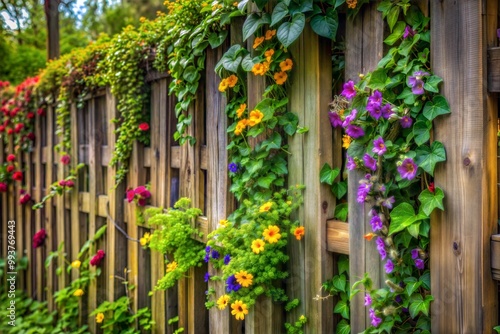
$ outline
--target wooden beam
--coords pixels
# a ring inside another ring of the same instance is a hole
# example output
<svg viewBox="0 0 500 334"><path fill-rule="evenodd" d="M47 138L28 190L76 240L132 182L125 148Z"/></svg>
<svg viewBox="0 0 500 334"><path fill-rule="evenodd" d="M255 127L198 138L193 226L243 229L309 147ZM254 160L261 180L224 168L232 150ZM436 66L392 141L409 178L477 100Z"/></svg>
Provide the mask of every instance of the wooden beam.
<svg viewBox="0 0 500 334"><path fill-rule="evenodd" d="M328 251L341 254L349 254L349 225L348 223L336 220L327 220L327 247Z"/></svg>

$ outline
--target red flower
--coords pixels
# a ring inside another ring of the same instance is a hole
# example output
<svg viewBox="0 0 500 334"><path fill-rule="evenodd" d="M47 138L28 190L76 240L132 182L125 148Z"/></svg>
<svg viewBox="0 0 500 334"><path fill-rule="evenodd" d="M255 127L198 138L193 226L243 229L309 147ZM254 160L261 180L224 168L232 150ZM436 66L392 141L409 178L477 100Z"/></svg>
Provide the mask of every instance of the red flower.
<svg viewBox="0 0 500 334"><path fill-rule="evenodd" d="M435 186L433 182L431 182L428 186L428 190L432 193L436 192L435 191Z"/></svg>
<svg viewBox="0 0 500 334"><path fill-rule="evenodd" d="M8 135L12 135L14 132L15 131L11 128L9 128L7 132Z"/></svg>
<svg viewBox="0 0 500 334"><path fill-rule="evenodd" d="M27 118L29 119L33 119L35 116L36 115L32 112L28 112L27 114Z"/></svg>
<svg viewBox="0 0 500 334"><path fill-rule="evenodd" d="M35 139L35 134L31 132L26 136L26 137L32 141L36 140Z"/></svg>
<svg viewBox="0 0 500 334"><path fill-rule="evenodd" d="M65 187L67 185L65 180L60 180L58 184L60 185L58 186Z"/></svg>
<svg viewBox="0 0 500 334"><path fill-rule="evenodd" d="M130 204L134 199L135 197L135 193L133 189L129 189L127 192L127 200Z"/></svg>
<svg viewBox="0 0 500 334"><path fill-rule="evenodd" d="M72 180L68 180L67 182L66 180L66 187L71 188L74 186L74 182Z"/></svg>
<svg viewBox="0 0 500 334"><path fill-rule="evenodd" d="M44 116L45 114L45 110L43 108L39 108L37 111L37 114L40 116Z"/></svg>
<svg viewBox="0 0 500 334"><path fill-rule="evenodd" d="M7 172L11 173L14 169L15 167L12 165L8 165L6 171L7 169Z"/></svg>
<svg viewBox="0 0 500 334"><path fill-rule="evenodd" d="M24 180L23 179L23 175L21 171L17 171L15 172L14 172L12 176L13 180L20 181Z"/></svg>
<svg viewBox="0 0 500 334"><path fill-rule="evenodd" d="M63 155L60 160L63 165L67 165L70 163L70 159L71 160L69 155Z"/></svg>
<svg viewBox="0 0 500 334"><path fill-rule="evenodd" d="M145 122L143 124L142 122L139 126L139 129L143 131L145 131L149 130L149 124Z"/></svg>
<svg viewBox="0 0 500 334"><path fill-rule="evenodd" d="M25 193L27 194L21 195L19 202L22 206L23 205L27 203L31 200L31 198L30 194L29 194Z"/></svg>
<svg viewBox="0 0 500 334"><path fill-rule="evenodd" d="M11 162L15 160L15 155L13 154L9 154L7 157L7 161Z"/></svg>
<svg viewBox="0 0 500 334"><path fill-rule="evenodd" d="M5 130L5 126L4 125L0 125L0 132L3 132Z"/></svg>
<svg viewBox="0 0 500 334"><path fill-rule="evenodd" d="M8 187L7 188L7 184L3 182L0 182L0 192L6 192Z"/></svg>
<svg viewBox="0 0 500 334"><path fill-rule="evenodd" d="M103 259L105 255L105 252L102 250L98 250L96 254L97 255L94 255L90 261L90 265L95 266L99 266Z"/></svg>
<svg viewBox="0 0 500 334"><path fill-rule="evenodd" d="M40 229L33 237L33 239L32 244L33 248L37 248L43 245L44 242L47 236L45 229Z"/></svg>
<svg viewBox="0 0 500 334"><path fill-rule="evenodd" d="M15 132L18 133L24 128L24 124L20 123L16 124L15 128Z"/></svg>

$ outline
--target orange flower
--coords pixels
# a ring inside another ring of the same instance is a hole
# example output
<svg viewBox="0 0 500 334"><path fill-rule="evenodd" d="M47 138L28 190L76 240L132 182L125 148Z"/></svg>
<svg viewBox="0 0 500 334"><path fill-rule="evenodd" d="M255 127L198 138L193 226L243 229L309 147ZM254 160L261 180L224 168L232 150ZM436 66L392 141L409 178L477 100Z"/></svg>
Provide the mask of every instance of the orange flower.
<svg viewBox="0 0 500 334"><path fill-rule="evenodd" d="M348 3L348 8L352 9L356 8L357 4L357 0L346 0L347 5Z"/></svg>
<svg viewBox="0 0 500 334"><path fill-rule="evenodd" d="M295 227L294 234L297 240L301 240L302 236L306 235L305 234L305 230L304 226L300 226L296 228Z"/></svg>
<svg viewBox="0 0 500 334"><path fill-rule="evenodd" d="M251 248L254 253L259 254L259 253L264 251L265 242L264 241L260 239L257 239L253 241L252 242Z"/></svg>
<svg viewBox="0 0 500 334"><path fill-rule="evenodd" d="M227 79L222 79L220 83L218 88L220 92L225 92L225 91L228 87L228 83Z"/></svg>
<svg viewBox="0 0 500 334"><path fill-rule="evenodd" d="M273 204L273 202L269 202L271 201L264 203L259 209L259 213L266 212L270 210Z"/></svg>
<svg viewBox="0 0 500 334"><path fill-rule="evenodd" d="M264 54L266 58L266 61L269 62L271 61L271 59L275 52L274 49L271 49L267 50Z"/></svg>
<svg viewBox="0 0 500 334"><path fill-rule="evenodd" d="M235 274L234 276L239 284L244 287L249 287L252 283L253 275L243 270L241 270L241 271Z"/></svg>
<svg viewBox="0 0 500 334"><path fill-rule="evenodd" d="M256 49L259 45L263 43L265 38L263 37L256 37L254 41L253 48L254 49Z"/></svg>
<svg viewBox="0 0 500 334"><path fill-rule="evenodd" d="M248 121L248 125L252 127L260 123L264 115L263 114L263 113L256 109L250 112L250 116Z"/></svg>
<svg viewBox="0 0 500 334"><path fill-rule="evenodd" d="M174 271L178 266L177 262L175 261L172 262L168 264L167 263L167 268L166 272L168 273Z"/></svg>
<svg viewBox="0 0 500 334"><path fill-rule="evenodd" d="M247 305L245 304L240 300L236 300L231 306L232 309L231 314L234 315L237 320L244 320L245 315L249 313L248 312Z"/></svg>
<svg viewBox="0 0 500 334"><path fill-rule="evenodd" d="M374 233L368 233L364 235L364 237L367 241L371 241L374 236L376 236L376 234Z"/></svg>
<svg viewBox="0 0 500 334"><path fill-rule="evenodd" d="M285 72L279 72L274 74L274 78L276 82L278 85L282 85L286 82L287 78L287 73Z"/></svg>
<svg viewBox="0 0 500 334"><path fill-rule="evenodd" d="M102 323L102 321L103 321L105 317L103 313L98 313L95 318L97 323Z"/></svg>
<svg viewBox="0 0 500 334"><path fill-rule="evenodd" d="M268 30L267 32L266 30L265 36L265 40L269 40L273 38L272 37L276 35L276 30Z"/></svg>
<svg viewBox="0 0 500 334"><path fill-rule="evenodd" d="M266 67L261 63L256 63L258 64L254 64L251 71L255 74L253 75L259 75L263 76L267 71Z"/></svg>
<svg viewBox="0 0 500 334"><path fill-rule="evenodd" d="M233 88L236 84L238 81L238 77L236 75L233 75L229 76L229 77L225 79L227 83L227 85L231 88Z"/></svg>
<svg viewBox="0 0 500 334"><path fill-rule="evenodd" d="M293 64L292 60L288 58L284 61L280 62L280 67L283 72L288 71L292 69Z"/></svg>
<svg viewBox="0 0 500 334"><path fill-rule="evenodd" d="M277 243L281 236L279 227L275 225L269 225L267 229L264 230L263 235L266 241L267 241L270 243Z"/></svg>
<svg viewBox="0 0 500 334"><path fill-rule="evenodd" d="M237 109L236 113L238 118L240 118L246 109L246 105L245 103L240 105L239 109Z"/></svg>
<svg viewBox="0 0 500 334"><path fill-rule="evenodd" d="M248 121L247 119L243 119L238 122L236 127L234 131L235 136L236 135L240 135L242 132L246 127L248 123Z"/></svg>

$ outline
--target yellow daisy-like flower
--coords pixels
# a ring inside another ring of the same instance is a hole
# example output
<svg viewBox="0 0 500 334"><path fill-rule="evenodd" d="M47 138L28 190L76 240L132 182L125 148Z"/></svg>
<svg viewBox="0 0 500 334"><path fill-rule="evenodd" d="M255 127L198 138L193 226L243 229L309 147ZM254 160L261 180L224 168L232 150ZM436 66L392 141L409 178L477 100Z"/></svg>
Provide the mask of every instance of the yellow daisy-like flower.
<svg viewBox="0 0 500 334"><path fill-rule="evenodd" d="M167 267L166 272L168 273L174 271L178 266L177 262L175 261L172 262L168 264L167 263Z"/></svg>
<svg viewBox="0 0 500 334"><path fill-rule="evenodd" d="M81 261L77 260L76 260L71 263L71 267L77 269L81 266Z"/></svg>
<svg viewBox="0 0 500 334"><path fill-rule="evenodd" d="M236 135L240 135L246 127L248 123L248 121L247 119L243 119L238 122L236 127L234 131L235 136Z"/></svg>
<svg viewBox="0 0 500 334"><path fill-rule="evenodd" d="M342 145L343 148L348 149L352 140L352 139L349 135L345 135L344 133L342 140L343 144Z"/></svg>
<svg viewBox="0 0 500 334"><path fill-rule="evenodd" d="M256 109L251 111L249 116L250 116L248 120L248 125L252 127L260 123L264 115L263 114L263 113Z"/></svg>
<svg viewBox="0 0 500 334"><path fill-rule="evenodd" d="M304 226L300 226L296 228L295 227L294 234L297 240L301 240L302 236L306 235L305 234L305 228Z"/></svg>
<svg viewBox="0 0 500 334"><path fill-rule="evenodd" d="M269 211L271 208L273 204L273 202L269 202L271 201L264 203L259 209L259 211L260 213Z"/></svg>
<svg viewBox="0 0 500 334"><path fill-rule="evenodd" d="M273 56L275 52L274 49L271 49L267 50L264 54L265 58L266 56L266 61L269 62L271 61L272 57Z"/></svg>
<svg viewBox="0 0 500 334"><path fill-rule="evenodd" d="M252 241L251 248L254 253L259 254L259 253L264 251L265 242L264 241L260 239L255 239L257 240Z"/></svg>
<svg viewBox="0 0 500 334"><path fill-rule="evenodd" d="M227 226L228 220L220 220L219 224L222 226L225 226L223 227Z"/></svg>
<svg viewBox="0 0 500 334"><path fill-rule="evenodd" d="M233 88L236 84L238 82L238 78L237 76L233 74L234 75L232 75L227 78L226 79L227 85L231 88Z"/></svg>
<svg viewBox="0 0 500 334"><path fill-rule="evenodd" d="M237 109L236 113L238 118L242 118L241 117L246 109L247 106L244 102L243 105L242 103L238 109Z"/></svg>
<svg viewBox="0 0 500 334"><path fill-rule="evenodd" d="M279 227L275 225L269 225L267 229L264 230L263 235L266 241L267 241L270 243L277 243L281 236Z"/></svg>
<svg viewBox="0 0 500 334"><path fill-rule="evenodd" d="M228 84L227 79L222 79L220 83L218 88L220 92L226 92L224 91L228 88Z"/></svg>
<svg viewBox="0 0 500 334"><path fill-rule="evenodd" d="M242 302L241 300L238 300L231 304L231 308L232 308L231 314L234 315L237 320L244 320L245 315L248 314L248 310L247 305Z"/></svg>
<svg viewBox="0 0 500 334"><path fill-rule="evenodd" d="M102 323L102 322L104 319L104 314L102 313L98 313L95 318L97 323Z"/></svg>
<svg viewBox="0 0 500 334"><path fill-rule="evenodd" d="M256 63L258 64L254 64L251 71L255 74L253 75L259 75L263 76L267 71L265 65L261 63Z"/></svg>
<svg viewBox="0 0 500 334"><path fill-rule="evenodd" d="M274 78L276 82L278 85L282 85L286 82L287 78L287 73L285 72L278 72L274 74Z"/></svg>
<svg viewBox="0 0 500 334"><path fill-rule="evenodd" d="M79 297L83 295L84 293L85 292L81 289L77 289L73 294L74 296Z"/></svg>
<svg viewBox="0 0 500 334"><path fill-rule="evenodd" d="M241 271L235 274L234 276L239 284L244 287L249 287L252 283L253 275L243 270L241 270Z"/></svg>
<svg viewBox="0 0 500 334"><path fill-rule="evenodd" d="M230 298L229 295L225 294L226 295L222 295L219 299L218 297L217 303L217 307L221 310L225 309L229 303Z"/></svg>
<svg viewBox="0 0 500 334"><path fill-rule="evenodd" d="M265 39L268 40L272 39L276 34L276 30L274 29L275 30L270 30L266 31L265 35Z"/></svg>
<svg viewBox="0 0 500 334"><path fill-rule="evenodd" d="M285 61L280 62L280 67L283 72L291 70L293 66L293 64L292 60L288 58L289 59L283 60Z"/></svg>
<svg viewBox="0 0 500 334"><path fill-rule="evenodd" d="M254 49L256 49L259 45L263 43L265 38L263 37L256 37L254 41L253 48Z"/></svg>

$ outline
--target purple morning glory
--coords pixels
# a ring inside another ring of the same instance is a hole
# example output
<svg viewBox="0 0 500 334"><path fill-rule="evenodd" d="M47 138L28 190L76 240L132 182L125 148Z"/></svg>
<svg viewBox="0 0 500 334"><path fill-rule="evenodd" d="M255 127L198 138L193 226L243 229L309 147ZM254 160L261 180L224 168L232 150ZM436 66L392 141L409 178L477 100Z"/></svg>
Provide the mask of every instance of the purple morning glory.
<svg viewBox="0 0 500 334"><path fill-rule="evenodd" d="M417 171L417 166L411 158L406 158L402 163L397 169L401 177L401 178L405 178L409 180L411 180L415 178Z"/></svg>
<svg viewBox="0 0 500 334"><path fill-rule="evenodd" d="M412 126L413 120L408 116L403 116L400 120L401 127L404 128L408 128Z"/></svg>
<svg viewBox="0 0 500 334"><path fill-rule="evenodd" d="M386 198L382 203L381 205L389 209L392 209L393 205L395 201L394 195L390 197Z"/></svg>
<svg viewBox="0 0 500 334"><path fill-rule="evenodd" d="M347 160L346 167L348 170L354 170L357 166L353 158L349 156L347 156Z"/></svg>
<svg viewBox="0 0 500 334"><path fill-rule="evenodd" d="M363 183L365 184L360 184L359 188L358 186L357 197L357 202L359 203L363 203L366 199L367 196L371 189L372 185L371 183Z"/></svg>
<svg viewBox="0 0 500 334"><path fill-rule="evenodd" d="M416 33L417 32L410 27L411 26L406 26L403 36L403 39L408 39L406 38L411 37L415 35Z"/></svg>
<svg viewBox="0 0 500 334"><path fill-rule="evenodd" d="M241 287L241 286L237 281L234 275L230 275L226 281L227 288L226 286L227 293L228 292L234 292L238 291Z"/></svg>
<svg viewBox="0 0 500 334"><path fill-rule="evenodd" d="M206 254L204 260L207 264L209 261L210 257L211 247L209 246L208 245L205 249Z"/></svg>
<svg viewBox="0 0 500 334"><path fill-rule="evenodd" d="M388 259L385 265L385 270L387 274L393 273L392 272L394 269L394 265L392 261L392 260Z"/></svg>
<svg viewBox="0 0 500 334"><path fill-rule="evenodd" d="M395 301L398 303L402 303L403 301L401 296L399 295L398 294L395 298Z"/></svg>
<svg viewBox="0 0 500 334"><path fill-rule="evenodd" d="M382 115L385 119L389 119L393 113L392 108L390 104L386 104L382 107L381 112L382 110Z"/></svg>
<svg viewBox="0 0 500 334"><path fill-rule="evenodd" d="M386 153L387 149L387 148L384 141L382 137L379 137L373 141L373 147L372 152L378 154L378 155L382 155Z"/></svg>
<svg viewBox="0 0 500 334"><path fill-rule="evenodd" d="M364 301L364 306L370 306L372 302L371 296L369 294L365 294Z"/></svg>
<svg viewBox="0 0 500 334"><path fill-rule="evenodd" d="M377 249L380 255L382 260L383 260L387 257L387 253L386 253L384 240L380 237L379 236L376 240Z"/></svg>
<svg viewBox="0 0 500 334"><path fill-rule="evenodd" d="M346 131L347 134L351 137L355 139L364 136L365 132L364 131L361 127L350 124L347 128Z"/></svg>
<svg viewBox="0 0 500 334"><path fill-rule="evenodd" d="M375 90L373 94L368 98L368 101L366 109L373 118L377 120L382 116L382 94L379 90Z"/></svg>
<svg viewBox="0 0 500 334"><path fill-rule="evenodd" d="M429 73L424 71L415 71L413 75L408 78L408 84L412 89L412 93L416 95L420 95L424 94L424 86L423 77L429 75Z"/></svg>
<svg viewBox="0 0 500 334"><path fill-rule="evenodd" d="M231 162L228 166L229 171L233 173L236 173L238 170L238 166L237 164L232 162L232 164Z"/></svg>
<svg viewBox="0 0 500 334"><path fill-rule="evenodd" d="M374 232L375 232L382 229L383 225L382 221L378 214L376 215L375 215L371 218L370 223Z"/></svg>
<svg viewBox="0 0 500 334"><path fill-rule="evenodd" d="M356 96L356 91L354 86L354 82L351 80L343 84L343 90L341 94L343 96L350 100Z"/></svg>
<svg viewBox="0 0 500 334"><path fill-rule="evenodd" d="M378 327L382 321L383 320L375 315L375 311L372 307L369 311L369 315L371 320L371 324L375 327Z"/></svg>
<svg viewBox="0 0 500 334"><path fill-rule="evenodd" d="M214 249L211 254L212 259L219 259L220 255L218 251Z"/></svg>
<svg viewBox="0 0 500 334"><path fill-rule="evenodd" d="M419 250L417 249L412 249L411 252L412 259L417 259L419 256Z"/></svg>
<svg viewBox="0 0 500 334"><path fill-rule="evenodd" d="M227 265L228 265L231 259L230 255L228 254L227 253L224 257L224 264Z"/></svg>
<svg viewBox="0 0 500 334"><path fill-rule="evenodd" d="M344 122L343 120L342 127L344 127L345 128L349 126L354 119L355 121L355 119L357 115L357 111L358 110L354 109L350 112L350 114L346 116Z"/></svg>
<svg viewBox="0 0 500 334"><path fill-rule="evenodd" d="M209 281L210 277L209 271L208 273L207 271L204 277L204 281L207 282Z"/></svg>
<svg viewBox="0 0 500 334"><path fill-rule="evenodd" d="M372 95L368 98L368 104L376 104L380 106L381 106L382 100L382 94L380 91L376 90L375 90Z"/></svg>
<svg viewBox="0 0 500 334"><path fill-rule="evenodd" d="M421 259L416 259L415 261L415 265L417 269L422 270L424 269L424 261Z"/></svg>
<svg viewBox="0 0 500 334"><path fill-rule="evenodd" d="M337 127L342 126L343 122L339 114L335 112L329 112L328 114L329 116L330 122L332 126L332 127L336 128Z"/></svg>
<svg viewBox="0 0 500 334"><path fill-rule="evenodd" d="M370 156L371 155L365 154L363 158L363 161L366 167L373 171L375 171L377 168L377 160Z"/></svg>

